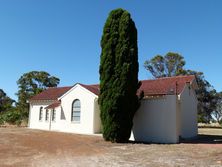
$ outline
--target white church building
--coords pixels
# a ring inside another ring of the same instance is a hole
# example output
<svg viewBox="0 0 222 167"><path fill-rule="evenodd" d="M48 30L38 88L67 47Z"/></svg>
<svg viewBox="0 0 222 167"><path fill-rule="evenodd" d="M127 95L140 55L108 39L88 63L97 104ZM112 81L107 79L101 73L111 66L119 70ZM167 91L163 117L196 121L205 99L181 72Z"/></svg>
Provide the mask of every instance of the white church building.
<svg viewBox="0 0 222 167"><path fill-rule="evenodd" d="M198 103L195 91L197 87L195 76L178 76L176 77L170 77L151 80L143 80L139 91L144 91L144 97L142 100L141 105L134 117L133 123L134 122L131 139L142 142L167 143L178 143L180 138L191 138L197 136L197 103ZM29 117L29 128L47 130L66 132L81 134L94 134L101 133L101 127L100 112L98 103L99 85L86 85L78 83L73 86L65 87L49 88L41 93L33 97L29 101L30 106Z"/></svg>

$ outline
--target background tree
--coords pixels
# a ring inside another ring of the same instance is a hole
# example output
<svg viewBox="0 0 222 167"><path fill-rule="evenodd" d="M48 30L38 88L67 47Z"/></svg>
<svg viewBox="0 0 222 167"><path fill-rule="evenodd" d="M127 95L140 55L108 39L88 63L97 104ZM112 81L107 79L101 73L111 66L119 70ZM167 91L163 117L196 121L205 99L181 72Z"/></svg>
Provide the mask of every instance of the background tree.
<svg viewBox="0 0 222 167"><path fill-rule="evenodd" d="M46 89L48 87L56 87L59 83L59 78L52 76L48 73L43 71L32 71L22 75L17 82L19 89L17 94L18 98L17 108L24 112L28 114L28 107L27 100Z"/></svg>
<svg viewBox="0 0 222 167"><path fill-rule="evenodd" d="M211 121L212 119L212 114L215 110L217 106L217 93L215 89L213 87L205 78L203 73L191 70L186 70L184 67L186 63L183 57L177 53L169 52L164 56L158 55L149 60L145 61L144 66L155 78L166 77L176 76L181 75L195 75L198 85L198 90L196 91L198 100L198 121L207 123Z"/></svg>
<svg viewBox="0 0 222 167"><path fill-rule="evenodd" d="M12 107L12 105L15 101L8 97L5 92L1 89L0 90L0 112L4 112L10 110Z"/></svg>
<svg viewBox="0 0 222 167"><path fill-rule="evenodd" d="M185 64L185 62L184 57L177 53L169 52L164 56L158 55L154 57L150 60L145 61L144 66L155 78L165 77L169 77L183 74L184 73L184 69L183 68Z"/></svg>
<svg viewBox="0 0 222 167"><path fill-rule="evenodd" d="M217 102L215 110L213 111L213 115L218 123L222 124L222 92L218 93L217 94Z"/></svg>
<svg viewBox="0 0 222 167"><path fill-rule="evenodd" d="M191 70L186 70L185 74L188 75L194 75L196 76L196 80L198 85L198 89L196 90L198 102L198 122L201 122L208 123L213 119L212 117L213 111L217 108L218 94L211 84L206 80L203 73L202 72L198 72Z"/></svg>
<svg viewBox="0 0 222 167"><path fill-rule="evenodd" d="M101 113L101 119L103 127L103 135L104 139L109 141L116 142L127 142L130 136L133 123L132 120L135 113L139 106L139 100L136 94L137 90L140 86L140 84L138 81L138 59L137 36L137 30L135 24L131 18L130 14L125 10L121 9L117 9L110 12L104 27L101 42L102 53L101 54L100 67L99 71L100 73L100 90L99 101Z"/></svg>

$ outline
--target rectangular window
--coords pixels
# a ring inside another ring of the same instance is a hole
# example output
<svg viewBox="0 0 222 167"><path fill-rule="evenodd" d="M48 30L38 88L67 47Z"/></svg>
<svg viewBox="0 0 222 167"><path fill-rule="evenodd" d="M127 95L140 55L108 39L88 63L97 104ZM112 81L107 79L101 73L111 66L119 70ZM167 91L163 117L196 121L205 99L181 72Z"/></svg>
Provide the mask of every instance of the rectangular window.
<svg viewBox="0 0 222 167"><path fill-rule="evenodd" d="M43 107L40 107L39 116L39 121L41 121L43 117Z"/></svg>
<svg viewBox="0 0 222 167"><path fill-rule="evenodd" d="M46 110L45 121L48 121L49 119L49 112L47 108Z"/></svg>
<svg viewBox="0 0 222 167"><path fill-rule="evenodd" d="M56 110L54 108L52 111L52 121L55 121L56 119Z"/></svg>
<svg viewBox="0 0 222 167"><path fill-rule="evenodd" d="M62 107L61 109L61 113L60 118L62 120L66 120L64 112Z"/></svg>

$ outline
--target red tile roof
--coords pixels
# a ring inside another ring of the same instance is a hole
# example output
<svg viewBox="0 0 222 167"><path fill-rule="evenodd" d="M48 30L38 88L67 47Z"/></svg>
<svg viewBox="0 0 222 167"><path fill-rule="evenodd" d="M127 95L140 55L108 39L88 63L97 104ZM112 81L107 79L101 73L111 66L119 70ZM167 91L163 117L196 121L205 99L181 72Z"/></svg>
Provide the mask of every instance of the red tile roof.
<svg viewBox="0 0 222 167"><path fill-rule="evenodd" d="M191 75L189 76L182 76L170 77L162 78L151 80L145 80L142 81L141 80L142 84L138 92L143 91L144 91L144 96L153 96L162 95L179 94L182 92L186 84L187 83L191 83L195 80L195 76ZM37 95L30 99L31 100L56 100L72 88L73 87L60 87L56 88L50 88ZM99 85L92 85L78 84L80 85L96 95L99 95Z"/></svg>
<svg viewBox="0 0 222 167"><path fill-rule="evenodd" d="M80 84L80 85L88 90L93 93L97 95L99 95L99 85L97 84L92 85L88 85Z"/></svg>
<svg viewBox="0 0 222 167"><path fill-rule="evenodd" d="M55 101L55 102L51 104L44 108L47 109L52 109L60 106L61 104L61 102L59 101Z"/></svg>
<svg viewBox="0 0 222 167"><path fill-rule="evenodd" d="M141 87L140 87L139 91L144 91L144 96L150 96L163 95L178 94L182 93L183 90L186 84L187 83L191 83L195 80L195 76L191 75L189 76L182 76L170 77L162 78L151 80L145 80L141 81L142 83Z"/></svg>
<svg viewBox="0 0 222 167"><path fill-rule="evenodd" d="M34 100L56 100L69 90L73 87L71 86L67 87L61 87L49 88L39 94L35 96L30 99L31 101Z"/></svg>

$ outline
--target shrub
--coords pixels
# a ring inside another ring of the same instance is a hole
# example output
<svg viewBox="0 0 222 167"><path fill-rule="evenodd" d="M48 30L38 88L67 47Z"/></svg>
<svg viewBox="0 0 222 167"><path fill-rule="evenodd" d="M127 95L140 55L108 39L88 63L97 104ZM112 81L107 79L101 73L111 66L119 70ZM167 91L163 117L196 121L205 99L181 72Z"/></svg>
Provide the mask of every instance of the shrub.
<svg viewBox="0 0 222 167"><path fill-rule="evenodd" d="M0 124L4 124L7 123L12 124L19 125L21 124L23 120L25 120L27 116L26 115L25 113L15 109L14 107L12 110L4 112L0 114Z"/></svg>

